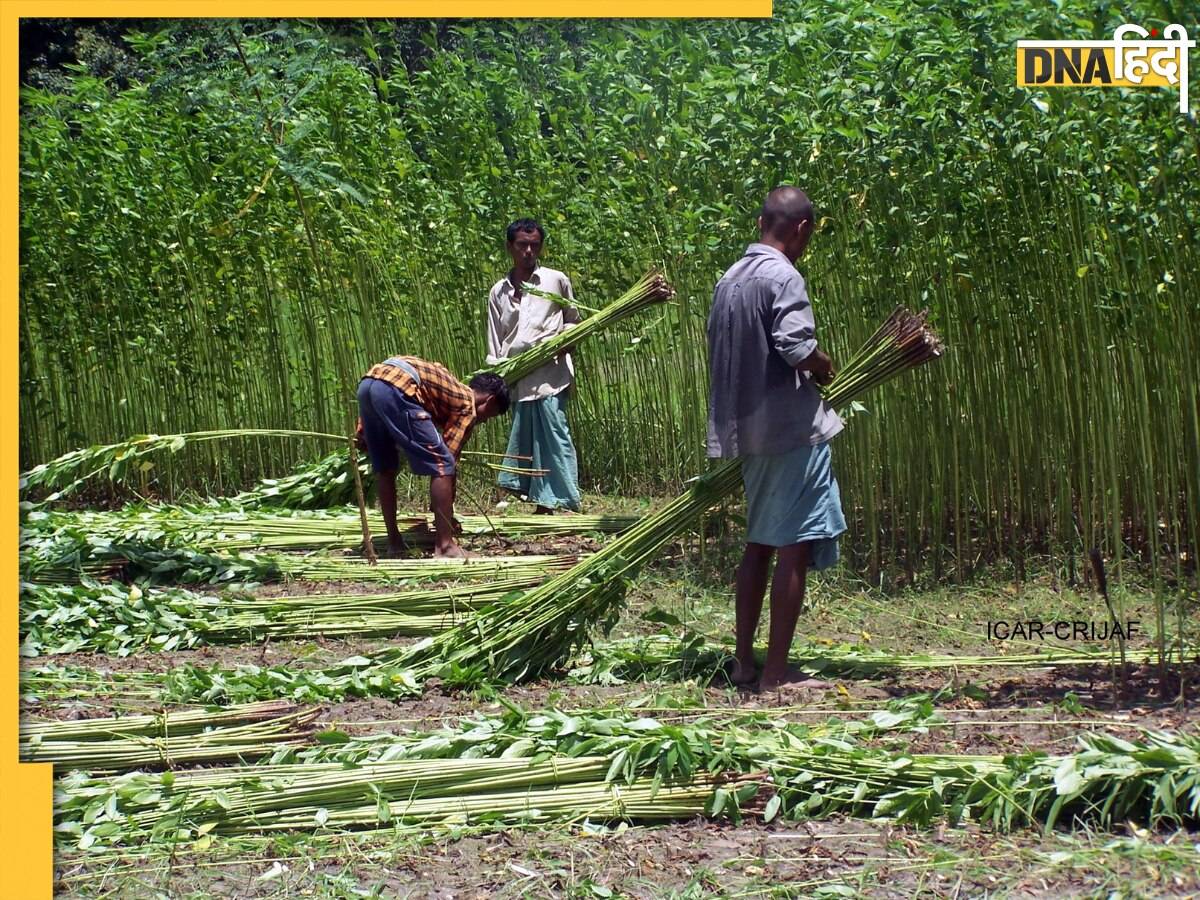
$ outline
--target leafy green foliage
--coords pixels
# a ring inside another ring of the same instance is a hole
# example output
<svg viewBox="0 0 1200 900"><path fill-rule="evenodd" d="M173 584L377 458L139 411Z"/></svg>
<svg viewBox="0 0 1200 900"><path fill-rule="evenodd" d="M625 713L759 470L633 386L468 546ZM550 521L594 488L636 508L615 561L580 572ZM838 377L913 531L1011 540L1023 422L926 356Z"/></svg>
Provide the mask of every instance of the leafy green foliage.
<svg viewBox="0 0 1200 900"><path fill-rule="evenodd" d="M338 436L276 429L235 429L230 430L161 435L154 434L136 435L117 444L99 445L73 450L49 462L37 465L21 474L20 489L56 488L43 500L50 502L69 494L89 479L104 474L111 483L124 482L135 472L145 474L154 468L154 464L143 458L164 452L176 454L190 444L248 437L299 437L341 440Z"/></svg>
<svg viewBox="0 0 1200 900"><path fill-rule="evenodd" d="M22 583L19 602L20 610L21 655L26 656L74 652L82 650L125 656L136 650L152 649L165 651L194 648L202 643L205 630L231 611L226 600L177 588L155 589L116 583L104 583L85 578L81 586Z"/></svg>
<svg viewBox="0 0 1200 900"><path fill-rule="evenodd" d="M1105 827L1127 820L1155 827L1162 824L1178 825L1196 820L1200 810L1200 743L1194 735L1150 733L1145 742L1135 743L1104 735L1082 735L1077 753L1058 757L1036 752L1012 757L957 757L953 755L883 754L833 739L819 739L781 767L780 794L787 814L796 818L841 813L893 819L922 826L947 817L952 823L967 817L1001 831L1039 822L1048 828L1075 819Z"/></svg>
<svg viewBox="0 0 1200 900"><path fill-rule="evenodd" d="M51 513L35 510L25 514L19 542L19 564L22 578L29 582L74 581L83 576L116 576L169 584L249 582L278 581L283 575L279 559L268 554L259 556L234 552L207 552L189 547L186 535L164 528L161 522L137 523L137 510L129 510L123 523L128 529L95 531L90 527L87 514Z"/></svg>
<svg viewBox="0 0 1200 900"><path fill-rule="evenodd" d="M384 594L322 594L259 598L242 589L227 589L218 594L200 594L174 587L155 587L96 581L85 576L81 585L23 583L20 598L21 655L30 656L88 651L126 656L135 651L168 651L218 643L242 642L272 637L304 637L322 635L424 636L450 627L484 604L512 602L522 590L536 585L540 578L536 576Z"/></svg>
<svg viewBox="0 0 1200 900"><path fill-rule="evenodd" d="M263 764L154 775L135 773L99 779L76 772L59 781L55 796L56 833L85 850L92 845L200 839L209 832L225 834L360 827L392 822L436 828L468 822L543 822L575 819L657 821L706 815L736 819L747 813L798 821L838 813L921 825L969 819L1002 831L1037 822L1049 828L1068 819L1108 826L1121 820L1149 825L1191 823L1200 817L1200 742L1194 736L1156 733L1137 743L1100 735L1083 736L1077 753L1054 756L1031 754L1010 757L896 753L868 746L861 739L890 731L922 732L936 718L929 703L915 700L855 721L805 725L775 721L765 714L716 715L680 726L625 714L545 711L527 713L511 705L503 716L469 720L460 727L426 734L355 739L327 731L313 748L283 747Z"/></svg>
<svg viewBox="0 0 1200 900"><path fill-rule="evenodd" d="M390 560L380 567L368 567L362 559L289 555L279 551L356 548L361 545L361 523L356 509L341 507L325 510L254 510L224 500L186 506L130 504L113 511L24 509L20 541L21 567L26 580L44 580L82 571L120 571L128 577L148 577L157 582L214 582L235 579L262 581L278 580L282 573L319 577L322 570L336 577L361 572L366 580L385 580L399 574L417 578L449 573L448 578L467 577L487 567L545 570L561 567L572 559L545 557L482 559L467 567L432 559ZM630 526L631 517L612 515L558 517L509 515L504 517L464 516L460 520L467 535L545 535L617 532ZM417 514L401 518L402 533L413 545L433 542L429 515ZM383 540L382 516L373 512L368 515L374 535Z"/></svg>
<svg viewBox="0 0 1200 900"><path fill-rule="evenodd" d="M354 482L350 472L348 452L333 452L312 463L299 465L285 476L278 478L264 478L252 489L232 497L232 503L247 509L258 508L317 509L343 505L356 502ZM367 457L361 456L359 460L359 470L366 490L373 475Z"/></svg>
<svg viewBox="0 0 1200 900"><path fill-rule="evenodd" d="M133 434L258 424L344 434L352 421L352 388L366 367L394 351L418 353L469 373L483 361L486 289L508 268L501 229L518 214L534 214L548 225L545 262L567 271L582 298L612 296L660 260L679 298L658 321L618 327L582 353L573 422L586 484L638 489L678 484L701 468L705 397L704 320L714 281L754 237L754 212L773 183L798 182L816 199L820 224L804 263L823 341L838 361L893 304L928 309L953 352L940 375L881 393L846 443L838 463L859 563L876 567L891 559L966 575L974 558L1023 555L1029 547L1101 547L1117 559L1133 546L1160 562L1194 560L1200 532L1194 361L1200 352L1190 286L1197 280L1197 148L1192 128L1164 91L1028 91L1014 87L1012 45L1025 37L1110 39L1114 26L1160 12L1020 2L958 5L917 16L891 1L830 4L815 24L806 6L783 1L766 21L338 23L271 21L177 23L131 41L122 65L95 65L24 93L21 138L21 457L26 467L73 448ZM311 441L282 446L204 445L155 470L156 488L227 494L324 451ZM500 451L502 428L487 426L475 440Z"/></svg>
<svg viewBox="0 0 1200 900"><path fill-rule="evenodd" d="M168 839L185 829L184 840L205 834L373 824L398 820L436 826L464 815L471 821L557 821L584 816L598 822L621 819L652 821L706 814L737 819L762 786L762 778L741 778L739 771L759 770L785 748L829 727L846 736L880 730L872 720L815 727L774 725L763 714L677 725L619 714L533 712L509 706L504 716L470 720L461 727L427 734L350 739L337 732L321 733L314 748L282 747L261 765L173 774L170 779L136 773L108 778L90 778L78 772L60 780L56 794L56 830L85 849L96 841L116 844ZM900 708L887 727L921 727L933 710L912 704Z"/></svg>

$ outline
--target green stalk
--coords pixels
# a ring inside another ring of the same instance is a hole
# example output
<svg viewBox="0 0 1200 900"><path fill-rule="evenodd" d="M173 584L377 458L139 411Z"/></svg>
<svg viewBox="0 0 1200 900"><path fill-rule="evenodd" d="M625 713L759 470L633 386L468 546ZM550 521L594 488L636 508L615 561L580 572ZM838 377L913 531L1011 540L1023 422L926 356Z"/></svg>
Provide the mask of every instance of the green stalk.
<svg viewBox="0 0 1200 900"><path fill-rule="evenodd" d="M133 652L188 649L215 643L260 640L265 636L367 635L424 636L446 629L483 605L504 600L517 591L535 586L549 574L545 573L482 583L450 584L431 589L379 594L325 594L258 597L239 591L203 595L182 589L90 582L80 586L23 584L20 596L22 656L93 651L125 656Z"/></svg>
<svg viewBox="0 0 1200 900"><path fill-rule="evenodd" d="M562 352L577 345L592 335L604 331L618 321L674 295L674 290L659 272L652 270L645 275L620 297L589 318L556 336L538 344L518 355L481 370L498 374L508 383L513 384L551 361Z"/></svg>
<svg viewBox="0 0 1200 900"><path fill-rule="evenodd" d="M235 438L256 437L299 437L342 442L345 437L319 432L285 429L225 429L164 435L150 434L135 436L117 444L97 445L69 452L47 463L40 464L21 474L20 489L43 488L56 488L44 501L49 502L65 496L90 479L106 472L111 482L123 482L137 467L131 468L136 460L164 450L176 453L187 445Z"/></svg>
<svg viewBox="0 0 1200 900"><path fill-rule="evenodd" d="M52 762L61 767L107 771L150 766L170 767L181 763L212 762L263 757L285 746L296 746L307 734L307 728L320 712L316 708L303 712L287 701L266 701L214 711L166 712L158 716L134 716L67 722L22 722L20 730L19 758L29 762Z"/></svg>

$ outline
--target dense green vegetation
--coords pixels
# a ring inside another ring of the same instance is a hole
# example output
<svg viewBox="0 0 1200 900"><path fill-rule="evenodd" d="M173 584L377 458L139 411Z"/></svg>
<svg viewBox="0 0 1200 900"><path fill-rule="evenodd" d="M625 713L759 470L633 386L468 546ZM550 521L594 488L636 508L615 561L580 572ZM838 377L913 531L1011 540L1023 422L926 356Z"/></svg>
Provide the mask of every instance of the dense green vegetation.
<svg viewBox="0 0 1200 900"><path fill-rule="evenodd" d="M79 446L136 435L237 427L347 430L355 382L367 365L397 350L443 360L463 374L482 364L486 289L506 268L501 229L515 215L539 216L550 229L545 262L569 273L585 305L611 301L651 265L662 264L679 297L585 346L573 418L586 488L671 490L704 468L705 319L713 282L752 239L756 205L774 182L802 184L818 203L822 223L804 263L823 335L837 358L846 356L896 303L928 308L949 349L940 365L875 394L839 443L838 469L862 563L916 567L926 550L937 571L964 571L982 557L1097 545L1118 559L1131 548L1168 570L1192 568L1200 537L1197 279L1200 142L1195 124L1164 91L1027 91L1014 87L1014 41L1026 37L1107 39L1120 22L1190 21L1168 3L953 3L917 17L902 2L837 2L817 15L781 1L771 22L611 23L468 22L455 24L221 22L177 24L128 35L119 79L82 66L22 95L22 469ZM251 442L190 449L161 471L159 489L230 493L324 448ZM501 427L491 425L479 447L499 447Z"/></svg>

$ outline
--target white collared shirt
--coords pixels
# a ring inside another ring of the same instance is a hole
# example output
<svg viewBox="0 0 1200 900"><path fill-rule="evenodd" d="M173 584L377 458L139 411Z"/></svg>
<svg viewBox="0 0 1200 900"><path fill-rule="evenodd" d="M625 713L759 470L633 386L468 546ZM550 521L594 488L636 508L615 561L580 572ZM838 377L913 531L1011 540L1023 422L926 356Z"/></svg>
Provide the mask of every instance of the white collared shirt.
<svg viewBox="0 0 1200 900"><path fill-rule="evenodd" d="M526 293L515 301L515 289L507 275L491 288L488 303L487 365L492 365L518 354L580 322L579 312L573 307L564 308L553 301ZM562 353L553 360L519 381L513 393L514 401L534 400L556 395L572 385L574 371L570 353ZM566 275L556 270L538 266L528 281L543 290L574 300L572 286Z"/></svg>

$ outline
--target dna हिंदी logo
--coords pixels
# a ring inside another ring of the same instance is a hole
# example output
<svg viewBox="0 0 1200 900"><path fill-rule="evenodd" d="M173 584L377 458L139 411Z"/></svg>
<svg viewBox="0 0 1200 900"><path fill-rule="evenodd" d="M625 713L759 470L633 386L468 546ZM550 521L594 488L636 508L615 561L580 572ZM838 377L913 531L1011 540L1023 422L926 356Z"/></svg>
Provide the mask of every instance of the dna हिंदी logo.
<svg viewBox="0 0 1200 900"><path fill-rule="evenodd" d="M1071 87L1094 86L1121 87L1176 87L1179 91L1179 110L1189 112L1188 85L1188 63L1189 49L1196 46L1196 40L1190 40L1184 26L1177 24L1166 25L1161 40L1155 27L1148 30L1134 24L1125 24L1115 29L1112 41L1055 41L1021 40L1017 48L1017 85L1024 87Z"/></svg>

